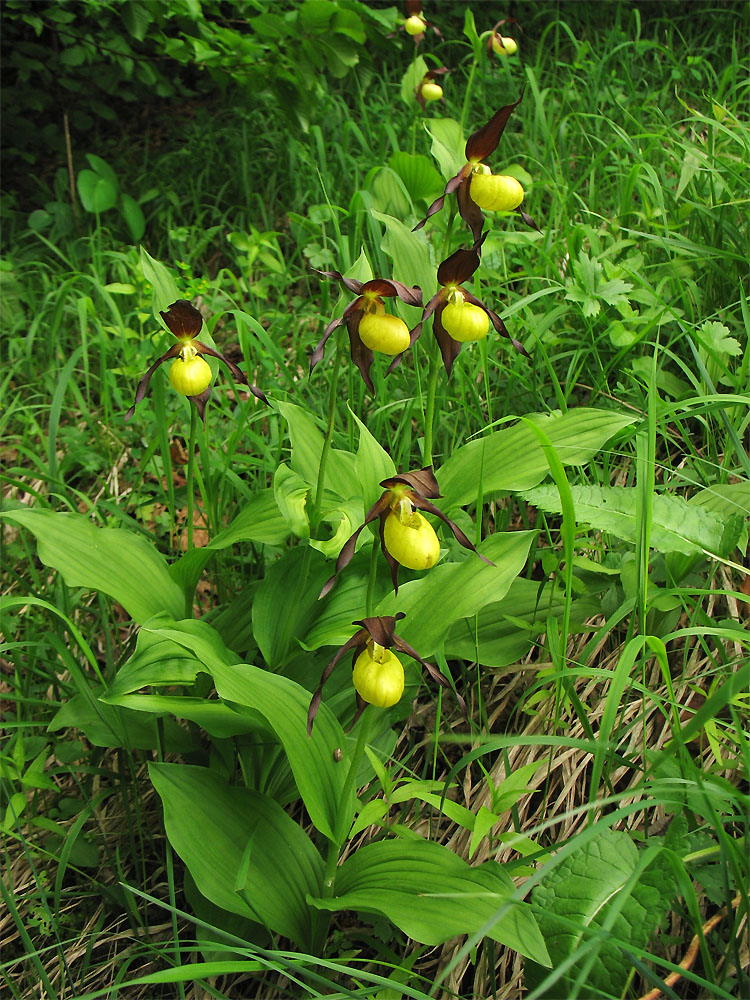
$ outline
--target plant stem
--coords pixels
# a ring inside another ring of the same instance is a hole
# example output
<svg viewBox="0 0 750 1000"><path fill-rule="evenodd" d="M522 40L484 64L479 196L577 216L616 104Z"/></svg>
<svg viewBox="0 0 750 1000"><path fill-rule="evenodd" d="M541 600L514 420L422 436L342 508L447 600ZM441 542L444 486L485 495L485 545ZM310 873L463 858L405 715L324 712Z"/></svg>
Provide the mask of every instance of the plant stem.
<svg viewBox="0 0 750 1000"><path fill-rule="evenodd" d="M312 537L317 529L325 481L325 475L328 458L330 452L337 398L337 382L342 353L341 337L338 336L336 346L336 352L331 373L326 432L320 458L319 470L313 508L310 515L310 527Z"/></svg>
<svg viewBox="0 0 750 1000"><path fill-rule="evenodd" d="M371 725L372 709L368 704L360 717L358 736L338 803L336 826L334 833L334 839L329 842L322 892L323 897L332 897L338 860L353 818L353 811L350 807L349 800L355 785L357 775L366 744Z"/></svg>
<svg viewBox="0 0 750 1000"><path fill-rule="evenodd" d="M433 446L433 432L436 390L439 367L439 347L436 342L433 346L430 357L430 364L427 388L427 397L425 415L425 426L422 461L425 466L431 466L433 462L432 450Z"/></svg>
<svg viewBox="0 0 750 1000"><path fill-rule="evenodd" d="M186 487L187 491L187 551L191 550L193 546L194 493L195 451L198 415L195 407L190 403L191 421L190 426L188 448L187 479Z"/></svg>

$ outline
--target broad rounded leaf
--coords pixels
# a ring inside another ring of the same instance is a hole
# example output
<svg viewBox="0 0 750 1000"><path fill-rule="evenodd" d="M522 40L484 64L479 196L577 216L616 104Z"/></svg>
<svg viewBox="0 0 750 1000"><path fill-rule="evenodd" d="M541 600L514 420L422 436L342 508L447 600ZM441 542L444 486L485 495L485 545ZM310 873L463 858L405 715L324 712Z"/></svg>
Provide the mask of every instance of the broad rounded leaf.
<svg viewBox="0 0 750 1000"><path fill-rule="evenodd" d="M91 170L85 169L79 172L77 179L77 186L82 205L87 212L100 214L110 209L116 204L118 192L117 187L109 180Z"/></svg>

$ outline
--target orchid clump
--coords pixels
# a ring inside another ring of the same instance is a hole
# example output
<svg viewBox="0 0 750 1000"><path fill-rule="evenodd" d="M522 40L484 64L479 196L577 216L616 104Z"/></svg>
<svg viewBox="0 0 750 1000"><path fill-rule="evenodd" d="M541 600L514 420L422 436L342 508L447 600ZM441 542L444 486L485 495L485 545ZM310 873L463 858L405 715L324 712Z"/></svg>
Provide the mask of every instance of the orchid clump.
<svg viewBox="0 0 750 1000"><path fill-rule="evenodd" d="M518 211L524 221L533 228L539 229L533 219L519 207L524 197L523 187L516 179L503 175L493 175L490 169L484 162L495 150L511 115L522 99L523 93L517 101L499 109L485 125L470 136L465 145L466 162L456 175L447 182L444 193L431 204L425 217L413 229L421 229L429 218L441 210L448 195L456 193L459 213L471 230L474 240L478 240L482 232L484 221L482 209L490 211Z"/></svg>
<svg viewBox="0 0 750 1000"><path fill-rule="evenodd" d="M201 419L205 419L205 407L211 391L212 372L202 355L208 355L217 358L227 366L235 382L248 387L255 397L267 403L266 395L255 386L250 384L246 376L233 361L197 339L203 323L203 316L189 301L180 299L171 304L168 309L159 313L178 342L156 360L141 378L138 384L134 402L125 415L125 421L131 419L138 403L145 397L152 375L167 360L174 359L169 374L169 380L175 391L187 397L196 408Z"/></svg>
<svg viewBox="0 0 750 1000"><path fill-rule="evenodd" d="M349 336L352 361L358 368L370 392L374 393L370 370L375 352L400 356L409 346L411 338L410 331L402 319L385 311L384 298L397 297L408 305L422 307L422 292L418 286L410 287L391 279L375 278L365 282L346 277L337 271L318 271L325 277L339 281L350 291L354 292L356 297L345 309L342 316L329 322L310 359L310 373L323 358L326 344L334 330L345 322Z"/></svg>
<svg viewBox="0 0 750 1000"><path fill-rule="evenodd" d="M438 517L449 527L460 544L474 552L478 551L460 528L430 501L441 496L432 466L416 471L397 475L379 482L385 491L367 513L364 521L347 540L340 551L333 576L327 581L320 593L319 599L327 595L334 585L338 575L350 562L354 555L359 535L367 525L379 519L381 550L390 567L394 591L398 594L398 578L399 566L419 570L429 569L438 562L440 551L439 542L432 526L419 511L425 511ZM477 553L484 562L493 565L489 560Z"/></svg>
<svg viewBox="0 0 750 1000"><path fill-rule="evenodd" d="M404 689L404 671L400 659L392 652L393 648L417 661L442 688L451 689L450 681L436 666L426 661L409 645L395 633L396 622L405 618L404 612L393 616L375 616L352 622L359 629L336 653L323 672L318 686L312 696L308 712L307 725L308 737L312 731L314 720L320 705L323 687L346 652L352 651L353 684L356 692L357 708L354 723L368 703L383 708L394 706L401 699ZM463 698L456 692L456 698L462 711L466 716L466 707Z"/></svg>

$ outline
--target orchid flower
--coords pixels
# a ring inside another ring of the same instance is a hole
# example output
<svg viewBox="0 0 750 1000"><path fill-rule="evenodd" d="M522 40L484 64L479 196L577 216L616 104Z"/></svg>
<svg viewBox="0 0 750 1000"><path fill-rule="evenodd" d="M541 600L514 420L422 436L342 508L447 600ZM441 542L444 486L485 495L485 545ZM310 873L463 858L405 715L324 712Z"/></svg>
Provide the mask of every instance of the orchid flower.
<svg viewBox="0 0 750 1000"><path fill-rule="evenodd" d="M312 697L308 713L307 728L309 737L321 700L323 687L340 660L348 651L352 650L353 682L357 695L357 712L354 719L355 723L367 703L379 707L391 707L401 699L404 689L404 671L400 659L392 653L391 648L405 654L419 663L440 686L451 690L450 680L435 666L422 659L416 651L395 634L395 623L405 617L404 613L399 613L395 616L368 617L352 623L360 628L338 651L323 671L319 684ZM466 716L466 707L463 698L456 692L456 697L462 712Z"/></svg>
<svg viewBox="0 0 750 1000"><path fill-rule="evenodd" d="M325 277L339 281L357 296L345 309L342 317L333 320L327 325L322 338L315 348L310 359L310 374L323 357L326 343L334 330L345 322L349 336L352 361L358 368L370 392L375 393L370 373L374 350L389 355L401 355L408 348L410 341L410 332L405 322L398 317L385 312L383 297L397 297L408 305L422 307L422 290L417 286L409 287L395 280L375 278L363 283L355 279L344 277L339 271L318 271Z"/></svg>
<svg viewBox="0 0 750 1000"><path fill-rule="evenodd" d="M264 393L254 385L250 385L246 376L233 361L195 338L200 332L203 322L202 314L188 300L178 300L160 313L170 331L178 342L154 362L139 381L134 402L125 415L126 421L131 419L138 403L145 397L152 374L166 361L174 358L169 374L170 382L175 391L186 396L196 408L201 419L205 420L205 407L211 391L212 372L202 355L207 355L217 358L227 366L235 382L247 386L256 398L268 403Z"/></svg>
<svg viewBox="0 0 750 1000"><path fill-rule="evenodd" d="M334 574L323 587L318 599L327 595L334 585L340 571L346 567L354 556L357 540L363 529L375 520L379 519L381 549L390 567L394 591L398 593L398 576L399 566L417 570L430 569L437 563L440 553L439 541L431 524L419 511L426 511L438 517L449 527L460 544L474 552L476 548L458 526L430 501L441 496L432 466L417 471L400 474L379 482L385 491L367 513L364 521L344 544L338 556ZM477 553L484 562L493 565L489 560Z"/></svg>
<svg viewBox="0 0 750 1000"><path fill-rule="evenodd" d="M430 217L442 209L446 197L455 191L460 215L469 226L475 241L479 240L483 226L482 209L490 211L518 211L522 218L529 226L539 229L533 219L519 207L524 197L523 187L516 178L505 175L493 175L490 169L483 161L494 152L511 114L523 98L523 92L517 101L500 109L485 125L470 136L465 145L466 162L456 175L447 182L444 192L429 208L426 216L413 229L421 229Z"/></svg>

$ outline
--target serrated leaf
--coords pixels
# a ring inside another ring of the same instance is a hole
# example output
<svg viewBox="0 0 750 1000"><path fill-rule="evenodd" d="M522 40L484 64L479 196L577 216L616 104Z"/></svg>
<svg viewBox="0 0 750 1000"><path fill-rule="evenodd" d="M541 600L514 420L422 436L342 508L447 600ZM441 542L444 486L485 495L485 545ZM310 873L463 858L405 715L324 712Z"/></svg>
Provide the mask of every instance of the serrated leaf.
<svg viewBox="0 0 750 1000"><path fill-rule="evenodd" d="M495 861L473 868L447 848L434 842L414 839L409 841L388 840L366 845L348 858L338 870L333 898L309 898L313 906L334 912L351 909L357 912L383 915L413 939L429 945L437 945L455 936L476 933L511 900L514 890L513 882ZM514 902L487 932L489 937L545 965L548 961L547 949L527 904Z"/></svg>
<svg viewBox="0 0 750 1000"><path fill-rule="evenodd" d="M738 516L728 524L725 519L706 510L689 504L681 497L655 493L652 502L650 545L660 552L678 552L688 555L695 555L705 551L723 558L729 555L736 544L741 528L741 520ZM578 524L593 525L597 530L607 532L635 544L637 537L636 487L622 487L572 486L571 490ZM523 498L538 508L550 513L561 513L560 496L555 486L542 486L522 493Z"/></svg>
<svg viewBox="0 0 750 1000"><path fill-rule="evenodd" d="M674 886L667 863L657 854L647 866L627 833L604 829L549 872L532 892L533 907L555 968L568 961L582 945L598 933L602 936L595 946L595 958L589 970L585 985L586 996L591 998L619 996L625 992L633 964L625 949L645 947L662 917L670 909ZM581 970L581 963L574 963L556 980L549 993L542 988L541 997L557 997L569 995ZM532 961L525 965L527 989L538 989L545 978L545 971ZM608 933L602 928L614 915L614 920ZM592 958L588 951L582 962Z"/></svg>
<svg viewBox="0 0 750 1000"><path fill-rule="evenodd" d="M736 357L742 355L742 348L740 344L734 337L730 336L730 330L723 323L712 321L706 321L698 328L697 333L698 338L706 349L720 355Z"/></svg>

